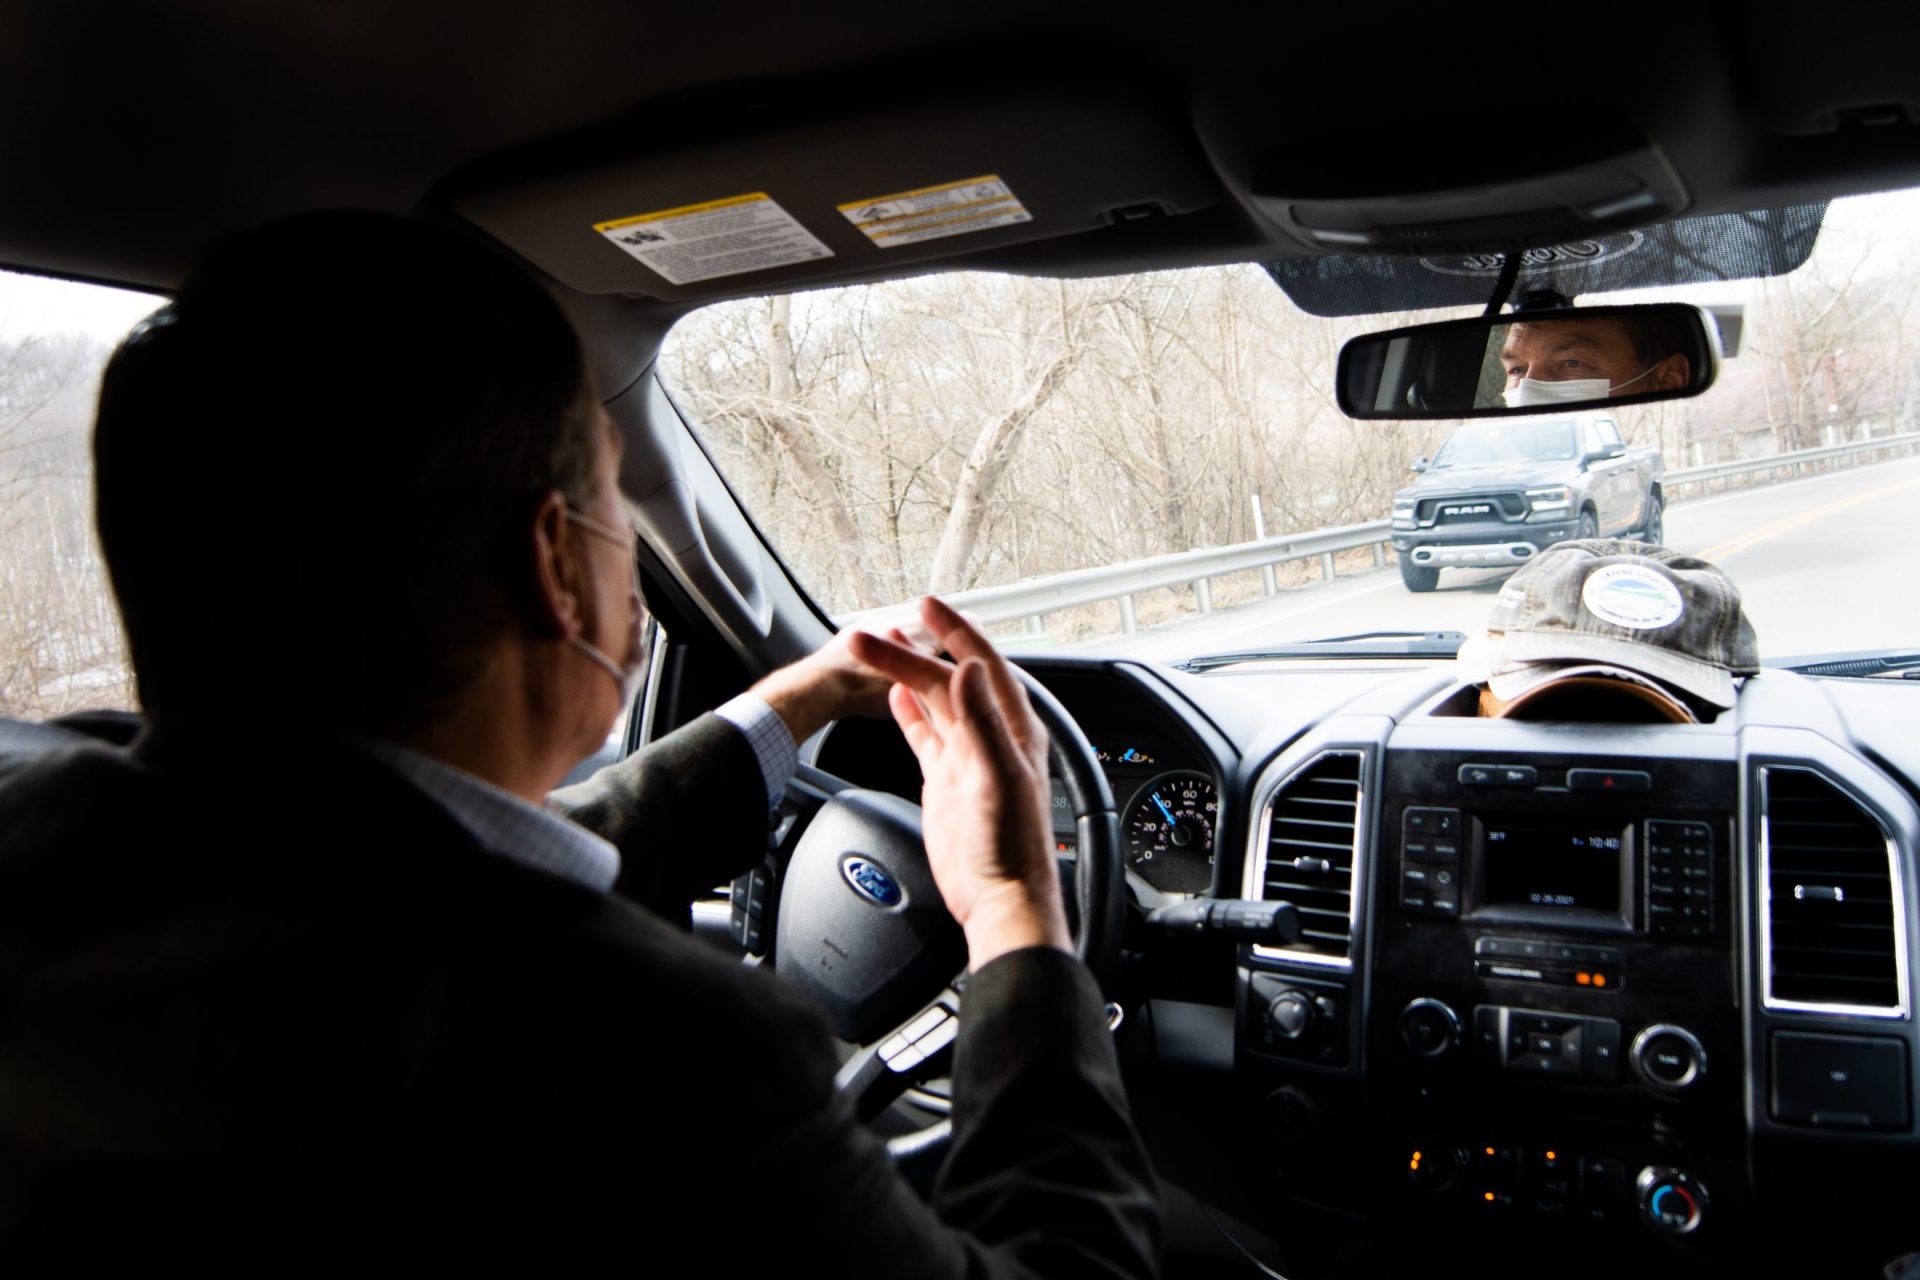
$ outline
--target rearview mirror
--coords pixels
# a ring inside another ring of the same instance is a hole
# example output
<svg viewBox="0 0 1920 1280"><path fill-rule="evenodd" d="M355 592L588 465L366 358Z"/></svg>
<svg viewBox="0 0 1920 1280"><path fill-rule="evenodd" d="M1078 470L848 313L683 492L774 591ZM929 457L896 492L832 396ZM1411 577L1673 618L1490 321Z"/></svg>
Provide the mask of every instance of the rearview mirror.
<svg viewBox="0 0 1920 1280"><path fill-rule="evenodd" d="M1342 346L1336 393L1341 410L1356 419L1448 419L1525 414L1694 396L1708 388L1717 376L1719 343L1711 313L1682 303L1545 309L1402 328L1354 338Z"/></svg>

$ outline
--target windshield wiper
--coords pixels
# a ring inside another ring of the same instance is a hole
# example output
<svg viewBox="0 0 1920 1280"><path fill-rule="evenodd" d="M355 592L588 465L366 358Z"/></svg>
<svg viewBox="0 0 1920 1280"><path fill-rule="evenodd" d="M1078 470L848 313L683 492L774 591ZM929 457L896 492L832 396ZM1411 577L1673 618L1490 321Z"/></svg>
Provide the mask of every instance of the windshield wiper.
<svg viewBox="0 0 1920 1280"><path fill-rule="evenodd" d="M1305 640L1262 649L1219 653L1195 657L1172 665L1187 672L1201 672L1245 662L1290 658L1321 657L1363 658L1418 657L1453 658L1467 638L1463 631L1413 631L1387 630Z"/></svg>
<svg viewBox="0 0 1920 1280"><path fill-rule="evenodd" d="M1765 660L1762 665L1806 675L1821 676L1872 677L1920 680L1920 653L1896 651L1873 652L1863 651L1801 656L1784 660Z"/></svg>

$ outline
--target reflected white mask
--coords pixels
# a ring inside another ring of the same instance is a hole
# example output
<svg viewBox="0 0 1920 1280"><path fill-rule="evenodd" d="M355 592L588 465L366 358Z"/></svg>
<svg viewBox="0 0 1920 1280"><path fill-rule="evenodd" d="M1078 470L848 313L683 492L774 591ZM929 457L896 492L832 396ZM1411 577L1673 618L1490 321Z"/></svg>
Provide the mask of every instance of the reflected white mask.
<svg viewBox="0 0 1920 1280"><path fill-rule="evenodd" d="M1551 381L1523 378L1516 384L1506 389L1503 394L1506 405L1512 408L1557 406L1585 401L1604 399L1614 392L1647 377L1657 366L1650 366L1639 375L1614 385L1602 378Z"/></svg>
<svg viewBox="0 0 1920 1280"><path fill-rule="evenodd" d="M569 643L613 678L620 692L622 710L631 704L645 675L645 658L643 632L645 610L640 588L637 564L633 559L634 533L625 534L583 513L569 509L566 514L568 520L586 531L616 544L626 551L632 573L631 590L632 609L625 662L619 662L580 636L569 636Z"/></svg>

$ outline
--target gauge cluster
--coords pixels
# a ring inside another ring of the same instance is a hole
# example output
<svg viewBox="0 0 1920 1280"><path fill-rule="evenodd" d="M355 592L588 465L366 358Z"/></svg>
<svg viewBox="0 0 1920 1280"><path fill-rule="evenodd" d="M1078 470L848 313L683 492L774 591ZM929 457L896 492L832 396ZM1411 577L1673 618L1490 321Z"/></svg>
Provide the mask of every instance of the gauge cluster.
<svg viewBox="0 0 1920 1280"><path fill-rule="evenodd" d="M1210 719L1184 713L1185 703L1160 672L1050 654L1044 665L1046 685L1079 724L1110 787L1121 829L1126 872L1139 900L1208 893L1217 879L1216 857L1222 842L1237 850L1241 836L1223 829L1220 780L1232 770L1231 744L1218 736ZM917 801L920 794L919 766L893 722L848 717L810 746L810 764L844 781ZM1056 852L1075 854L1078 834L1066 794L1057 778L1052 780L1051 825ZM1232 796L1224 797L1231 816Z"/></svg>
<svg viewBox="0 0 1920 1280"><path fill-rule="evenodd" d="M1213 884L1219 797L1213 773L1192 766L1201 763L1196 753L1162 736L1137 730L1105 729L1095 725L1086 730L1118 804L1127 870L1157 891L1167 894L1204 894ZM1058 780L1054 781L1052 807L1056 850L1070 853L1075 847L1074 822Z"/></svg>

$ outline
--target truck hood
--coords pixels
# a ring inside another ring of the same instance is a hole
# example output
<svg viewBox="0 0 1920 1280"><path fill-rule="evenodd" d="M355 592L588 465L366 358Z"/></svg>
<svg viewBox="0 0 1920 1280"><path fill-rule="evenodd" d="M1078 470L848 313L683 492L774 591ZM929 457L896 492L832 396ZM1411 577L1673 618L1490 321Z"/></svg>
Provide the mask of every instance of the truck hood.
<svg viewBox="0 0 1920 1280"><path fill-rule="evenodd" d="M1569 460L1534 462L1517 462L1459 467L1424 473L1410 486L1399 491L1396 496L1421 498L1454 496L1568 483L1578 474L1576 462Z"/></svg>

